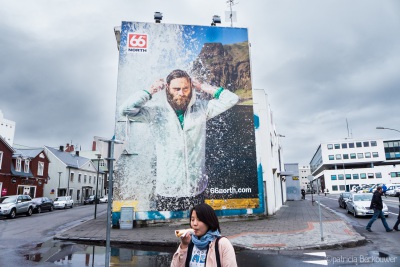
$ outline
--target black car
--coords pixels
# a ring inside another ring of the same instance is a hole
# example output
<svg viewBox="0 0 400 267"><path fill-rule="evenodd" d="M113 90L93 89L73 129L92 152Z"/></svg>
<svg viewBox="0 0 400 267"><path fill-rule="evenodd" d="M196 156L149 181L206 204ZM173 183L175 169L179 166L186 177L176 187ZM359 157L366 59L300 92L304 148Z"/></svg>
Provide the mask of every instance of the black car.
<svg viewBox="0 0 400 267"><path fill-rule="evenodd" d="M53 211L54 209L54 207L53 200L50 199L46 197L40 197L32 199L33 205L34 203L34 207L33 211L36 213L40 213L44 210Z"/></svg>
<svg viewBox="0 0 400 267"><path fill-rule="evenodd" d="M95 195L92 195L84 199L83 203L84 205L89 204L94 204L95 202L95 198L98 205L99 204L99 200L98 198L96 199Z"/></svg>
<svg viewBox="0 0 400 267"><path fill-rule="evenodd" d="M346 200L350 198L351 197L351 193L347 192L343 192L345 193L341 193L338 200L339 206L340 207L346 209Z"/></svg>

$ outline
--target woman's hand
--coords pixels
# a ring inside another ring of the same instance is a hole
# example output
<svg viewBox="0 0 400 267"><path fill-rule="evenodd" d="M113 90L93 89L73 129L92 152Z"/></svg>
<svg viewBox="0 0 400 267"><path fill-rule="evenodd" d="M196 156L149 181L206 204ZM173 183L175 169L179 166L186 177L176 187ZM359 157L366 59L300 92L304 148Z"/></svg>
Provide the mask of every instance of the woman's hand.
<svg viewBox="0 0 400 267"><path fill-rule="evenodd" d="M185 232L187 233L182 236L181 237L181 243L180 245L181 249L186 249L188 246L191 240L191 233L189 232Z"/></svg>

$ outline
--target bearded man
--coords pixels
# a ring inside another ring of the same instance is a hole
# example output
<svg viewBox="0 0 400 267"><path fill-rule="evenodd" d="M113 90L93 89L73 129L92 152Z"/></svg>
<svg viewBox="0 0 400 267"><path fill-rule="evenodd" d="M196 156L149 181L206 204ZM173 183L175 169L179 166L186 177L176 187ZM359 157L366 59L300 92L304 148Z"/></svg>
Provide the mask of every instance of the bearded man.
<svg viewBox="0 0 400 267"><path fill-rule="evenodd" d="M154 138L156 150L156 181L155 192L157 210L173 211L188 210L195 205L204 202L204 191L207 187L208 179L205 168L206 121L222 113L235 105L240 100L237 95L221 87L217 87L192 79L184 70L174 70L167 77L165 82L161 79L153 83L150 89L137 92L123 108L122 115L127 116L130 121L147 122L151 128ZM212 95L212 100L202 100L197 97L196 91ZM156 93L160 94L159 101L150 105L146 105Z"/></svg>

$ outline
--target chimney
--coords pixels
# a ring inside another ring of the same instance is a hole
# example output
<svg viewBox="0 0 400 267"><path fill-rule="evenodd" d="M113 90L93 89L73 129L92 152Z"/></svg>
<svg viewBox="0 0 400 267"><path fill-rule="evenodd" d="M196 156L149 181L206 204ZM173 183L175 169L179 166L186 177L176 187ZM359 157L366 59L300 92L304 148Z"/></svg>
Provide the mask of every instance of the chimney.
<svg viewBox="0 0 400 267"><path fill-rule="evenodd" d="M79 151L75 151L76 156L79 156Z"/></svg>
<svg viewBox="0 0 400 267"><path fill-rule="evenodd" d="M64 146L60 146L59 149L59 150L63 152L64 150Z"/></svg>
<svg viewBox="0 0 400 267"><path fill-rule="evenodd" d="M92 151L96 151L96 141L93 141L92 146Z"/></svg>

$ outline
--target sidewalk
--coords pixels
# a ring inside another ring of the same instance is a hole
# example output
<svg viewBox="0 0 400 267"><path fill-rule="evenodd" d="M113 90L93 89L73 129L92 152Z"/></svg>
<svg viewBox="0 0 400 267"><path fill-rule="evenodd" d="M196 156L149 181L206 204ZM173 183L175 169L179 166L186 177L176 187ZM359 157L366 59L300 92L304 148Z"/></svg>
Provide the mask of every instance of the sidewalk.
<svg viewBox="0 0 400 267"><path fill-rule="evenodd" d="M221 218L220 223L222 235L227 236L236 249L247 249L258 250L267 249L272 250L317 249L323 249L337 247L352 247L366 243L365 238L356 232L350 225L343 221L335 214L321 206L323 233L323 241L321 241L320 221L318 203L305 200L303 201L288 201L274 216L270 216L265 219L257 220L225 221ZM177 229L188 228L188 224L184 225L171 224L165 225L136 228L131 230L111 229L110 241L112 245L144 245L177 247L179 240L173 233ZM105 246L106 240L106 213L98 215L97 220L92 219L56 235L55 239L83 242L100 243Z"/></svg>

